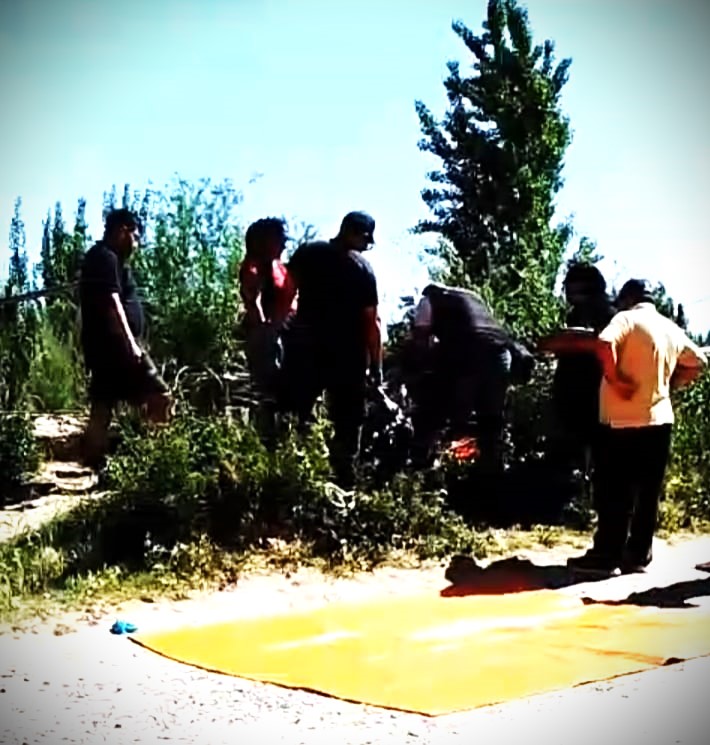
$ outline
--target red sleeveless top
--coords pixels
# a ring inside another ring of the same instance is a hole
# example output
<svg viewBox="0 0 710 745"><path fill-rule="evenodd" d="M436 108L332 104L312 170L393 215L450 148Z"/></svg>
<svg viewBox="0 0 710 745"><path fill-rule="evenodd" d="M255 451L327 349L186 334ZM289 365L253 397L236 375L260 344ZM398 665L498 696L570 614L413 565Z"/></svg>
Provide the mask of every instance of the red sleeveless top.
<svg viewBox="0 0 710 745"><path fill-rule="evenodd" d="M250 257L244 259L240 267L239 274L241 289L241 295L244 302L253 301L260 293L262 307L266 320L275 323L283 322L296 307L295 294L293 283L283 262L277 258L269 264Z"/></svg>

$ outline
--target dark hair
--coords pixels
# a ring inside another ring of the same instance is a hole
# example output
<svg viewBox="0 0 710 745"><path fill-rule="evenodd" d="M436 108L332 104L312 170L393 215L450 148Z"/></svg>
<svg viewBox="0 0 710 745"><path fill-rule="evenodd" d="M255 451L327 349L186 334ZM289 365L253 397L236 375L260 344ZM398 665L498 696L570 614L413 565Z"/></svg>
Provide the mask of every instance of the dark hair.
<svg viewBox="0 0 710 745"><path fill-rule="evenodd" d="M653 291L648 281L644 279L633 278L625 282L618 294L616 300L617 305L626 302L633 304L645 302L655 304L655 300L653 295Z"/></svg>
<svg viewBox="0 0 710 745"><path fill-rule="evenodd" d="M281 238L285 241L287 238L287 229L285 220L281 218L270 217L260 219L249 225L245 234L245 247L247 256L253 256L259 253L264 241L272 237Z"/></svg>
<svg viewBox="0 0 710 745"><path fill-rule="evenodd" d="M111 209L105 216L105 234L109 234L119 227L130 227L142 229L141 222L137 215L127 208Z"/></svg>
<svg viewBox="0 0 710 745"><path fill-rule="evenodd" d="M566 285L573 282L584 284L595 291L601 293L606 292L606 281L598 268L592 264L581 262L574 262L569 265L563 284Z"/></svg>
<svg viewBox="0 0 710 745"><path fill-rule="evenodd" d="M346 214L341 223L339 234L342 235L349 233L360 233L369 235L372 240L374 240L375 219L367 213L360 211L354 211Z"/></svg>

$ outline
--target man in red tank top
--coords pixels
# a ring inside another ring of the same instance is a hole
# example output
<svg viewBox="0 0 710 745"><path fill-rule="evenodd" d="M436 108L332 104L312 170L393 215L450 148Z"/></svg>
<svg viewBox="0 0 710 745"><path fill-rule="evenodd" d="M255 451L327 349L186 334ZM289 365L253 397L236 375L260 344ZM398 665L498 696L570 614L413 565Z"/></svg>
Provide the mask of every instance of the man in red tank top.
<svg viewBox="0 0 710 745"><path fill-rule="evenodd" d="M245 310L244 327L246 338L247 359L253 383L264 393L268 394L272 392L280 365L281 355L280 335L285 323L295 308L296 289L281 258L287 239L285 222L277 218L263 218L251 224L245 234L246 255L239 269L240 291Z"/></svg>

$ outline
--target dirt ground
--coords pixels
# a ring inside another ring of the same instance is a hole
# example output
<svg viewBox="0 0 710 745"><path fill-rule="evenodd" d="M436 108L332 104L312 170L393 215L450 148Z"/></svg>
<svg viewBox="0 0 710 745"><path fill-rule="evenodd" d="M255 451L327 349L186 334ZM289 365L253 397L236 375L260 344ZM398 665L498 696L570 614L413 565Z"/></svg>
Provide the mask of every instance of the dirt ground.
<svg viewBox="0 0 710 745"><path fill-rule="evenodd" d="M706 745L710 740L710 708L707 704L710 658L697 659L646 672L458 714L432 718L349 703L303 691L291 690L203 671L161 657L108 631L114 620L122 617L146 631L308 608L332 602L440 590L447 586L443 564L420 569L383 568L348 578L325 577L315 570L301 570L293 574L251 575L226 592L197 595L185 601L127 602L97 617L80 613L64 614L16 632L6 628L0 639L0 743L153 743L163 741L191 743L339 743L351 745L370 743L514 743L524 738L527 743L648 743L652 745ZM634 592L684 583L706 597L708 575L693 569L696 563L710 558L710 536L671 545L658 541L655 560L648 573L565 587L561 592L601 599L622 599ZM520 554L541 566L562 564L570 548Z"/></svg>

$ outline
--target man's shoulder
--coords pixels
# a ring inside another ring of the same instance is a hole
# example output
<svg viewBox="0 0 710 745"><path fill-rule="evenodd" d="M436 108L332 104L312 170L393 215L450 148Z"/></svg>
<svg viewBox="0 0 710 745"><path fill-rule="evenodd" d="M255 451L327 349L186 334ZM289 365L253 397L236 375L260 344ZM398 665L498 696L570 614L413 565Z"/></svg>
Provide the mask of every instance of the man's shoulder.
<svg viewBox="0 0 710 745"><path fill-rule="evenodd" d="M372 275L374 278L374 271L371 264L365 256L360 251L352 250L346 251L346 256L349 262L363 272Z"/></svg>
<svg viewBox="0 0 710 745"><path fill-rule="evenodd" d="M300 244L292 254L291 259L297 255L307 255L321 252L332 249L330 242L322 240L313 240Z"/></svg>
<svg viewBox="0 0 710 745"><path fill-rule="evenodd" d="M118 267L118 256L107 245L100 241L89 248L84 255L81 264L81 276L88 276L107 267Z"/></svg>
<svg viewBox="0 0 710 745"><path fill-rule="evenodd" d="M84 255L83 260L83 265L90 265L99 262L103 262L118 263L118 258L115 252L110 249L106 244L101 241L98 241L89 248Z"/></svg>
<svg viewBox="0 0 710 745"><path fill-rule="evenodd" d="M288 260L287 265L293 269L320 263L332 251L329 242L317 240L319 241L311 241L300 244L291 255Z"/></svg>

